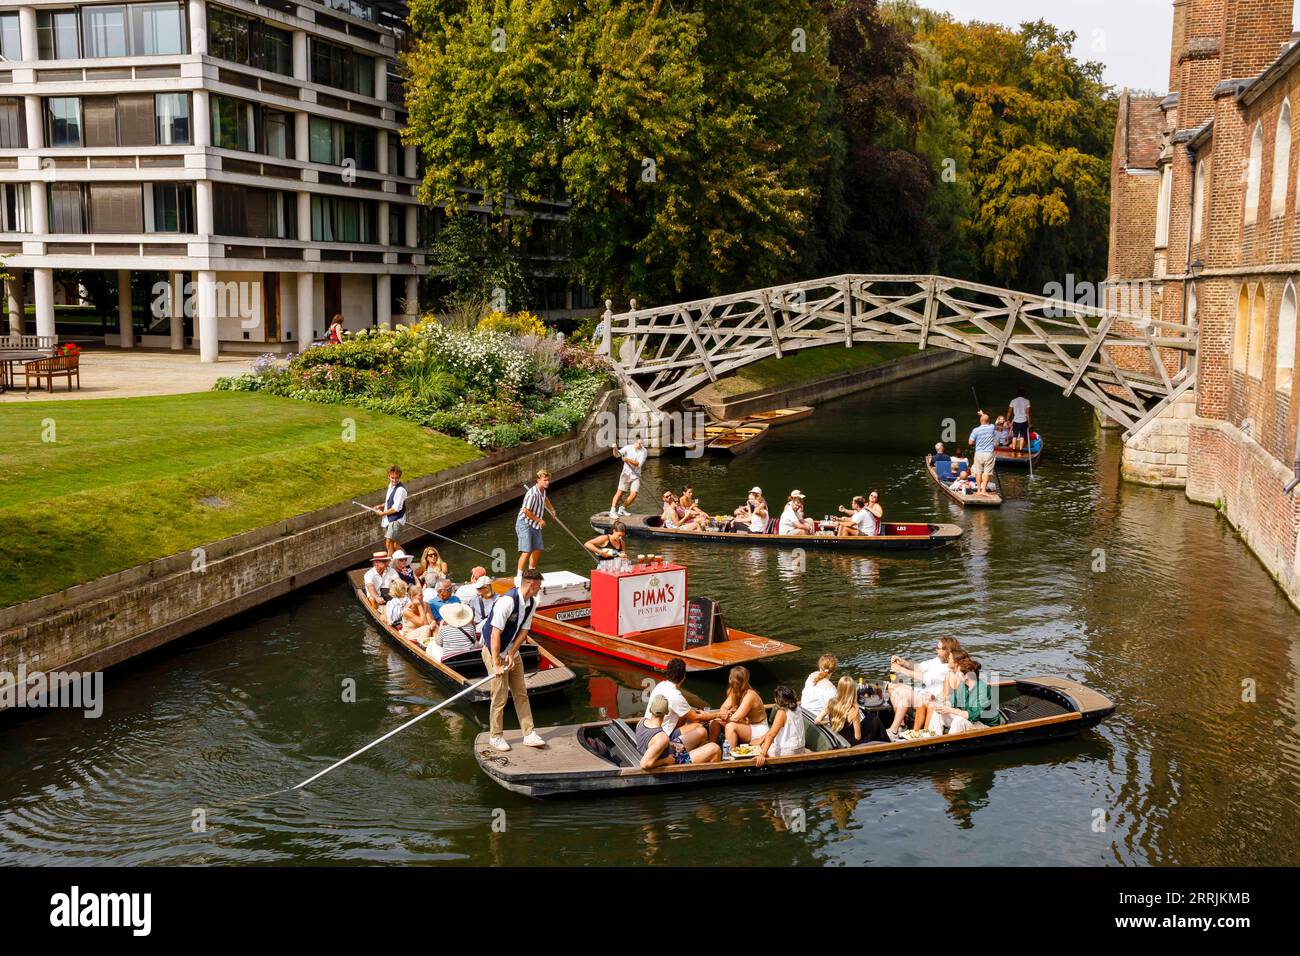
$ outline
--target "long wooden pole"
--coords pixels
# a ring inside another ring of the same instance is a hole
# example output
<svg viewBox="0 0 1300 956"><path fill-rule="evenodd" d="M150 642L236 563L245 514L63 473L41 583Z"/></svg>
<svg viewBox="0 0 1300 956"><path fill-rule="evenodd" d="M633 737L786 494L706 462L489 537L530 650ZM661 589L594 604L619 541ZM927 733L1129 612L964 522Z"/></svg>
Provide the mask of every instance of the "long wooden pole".
<svg viewBox="0 0 1300 956"><path fill-rule="evenodd" d="M495 560L494 556L455 539L446 536L427 528L409 521L405 522L417 529L435 537L453 544L456 544L490 559ZM352 500L353 504L361 508L374 513L374 507Z"/></svg>

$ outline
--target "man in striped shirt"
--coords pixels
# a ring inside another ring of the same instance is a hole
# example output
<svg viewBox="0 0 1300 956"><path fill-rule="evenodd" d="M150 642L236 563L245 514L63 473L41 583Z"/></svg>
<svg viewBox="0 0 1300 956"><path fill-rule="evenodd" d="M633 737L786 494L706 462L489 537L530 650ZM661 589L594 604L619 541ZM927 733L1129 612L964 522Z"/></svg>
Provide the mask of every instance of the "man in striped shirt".
<svg viewBox="0 0 1300 956"><path fill-rule="evenodd" d="M526 568L536 569L543 547L542 529L545 525L545 515L548 511L553 517L555 513L547 497L550 476L548 471L541 470L536 473L536 483L526 491L515 525L519 554L517 571L520 576Z"/></svg>

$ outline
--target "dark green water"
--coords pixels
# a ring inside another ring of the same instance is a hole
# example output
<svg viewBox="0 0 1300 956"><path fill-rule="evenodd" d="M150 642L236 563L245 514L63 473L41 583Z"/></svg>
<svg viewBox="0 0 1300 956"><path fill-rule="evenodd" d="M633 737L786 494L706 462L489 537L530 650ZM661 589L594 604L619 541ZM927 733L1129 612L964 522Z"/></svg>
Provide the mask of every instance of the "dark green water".
<svg viewBox="0 0 1300 956"><path fill-rule="evenodd" d="M1300 864L1299 619L1224 520L1180 495L1120 483L1118 438L1097 431L1087 406L1005 371L967 365L822 406L812 419L780 430L753 456L732 461L651 459L646 491L690 481L707 507L730 510L756 482L774 499L797 485L817 515L869 488L879 488L888 517L956 521L967 531L958 547L920 557L857 557L809 552L804 570L786 553L764 549L662 548L691 567L692 590L719 598L736 626L802 645L803 652L756 671L764 692L782 680L799 686L821 652L833 651L852 672L878 676L891 651L920 655L940 633L956 633L985 665L1007 675L1060 672L1083 680L1113 698L1119 710L1101 729L1071 741L900 769L700 791L542 805L507 793L478 772L469 748L486 715L466 709L442 711L301 792L234 807L235 801L302 780L446 695L383 642L340 579L319 585L108 675L106 712L98 721L60 712L0 724L0 863L226 863L733 864L739 860L768 864ZM1028 386L1048 445L1036 479L1006 477L1012 500L999 512L962 512L927 483L918 457L951 415L969 429L972 383L991 405ZM534 708L544 724L593 718L601 707L637 711L644 673L576 659L581 680L567 695ZM607 504L618 470L613 465L552 489L561 514L575 531ZM511 510L458 531L478 548L513 547ZM578 548L553 529L546 567L584 567ZM686 689L714 703L722 696L719 678L691 678ZM192 832L193 812L207 810L207 831ZM346 679L356 681L357 702L341 702ZM449 553L459 575L475 561ZM1256 701L1243 702L1243 681L1254 682ZM1092 570L1102 548L1106 571Z"/></svg>

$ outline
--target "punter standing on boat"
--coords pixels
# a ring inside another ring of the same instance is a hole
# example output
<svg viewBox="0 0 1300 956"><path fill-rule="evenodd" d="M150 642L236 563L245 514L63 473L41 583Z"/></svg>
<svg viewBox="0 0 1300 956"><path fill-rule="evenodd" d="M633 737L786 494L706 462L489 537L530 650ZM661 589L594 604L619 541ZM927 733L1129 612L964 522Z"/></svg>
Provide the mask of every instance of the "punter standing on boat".
<svg viewBox="0 0 1300 956"><path fill-rule="evenodd" d="M398 549L400 534L405 528L407 489L401 480L402 470L396 465L392 465L388 471L389 485L384 504L375 506L374 511L381 516L381 528L384 534L387 553L391 556Z"/></svg>
<svg viewBox="0 0 1300 956"><path fill-rule="evenodd" d="M542 574L533 567L521 572L520 586L511 589L496 601L490 619L483 624L483 659L489 674L495 675L491 685L490 724L490 745L499 752L511 749L503 734L506 696L512 697L526 746L541 747L546 743L534 730L523 665L518 650L524 640L528 637L542 581Z"/></svg>
<svg viewBox="0 0 1300 956"><path fill-rule="evenodd" d="M1026 448L1029 444L1029 434L1031 426L1031 404L1026 395L1025 390L1022 388L1017 390L1017 396L1011 400L1008 408L1007 415L1011 420L1012 434L1012 447L1017 451Z"/></svg>
<svg viewBox="0 0 1300 956"><path fill-rule="evenodd" d="M627 496L626 505L631 506L639 494L642 468L648 455L642 438L637 437L632 443L621 448L611 446L615 457L622 461L622 467L617 488L609 510L611 517L625 516L629 514L627 506L620 506L620 499L626 492Z"/></svg>
<svg viewBox="0 0 1300 956"><path fill-rule="evenodd" d="M995 453L996 433L995 428L990 422L988 414L981 410L979 417L980 424L970 433L968 441L975 449L972 465L972 473L977 482L977 493L986 494L989 480L992 475L995 464Z"/></svg>
<svg viewBox="0 0 1300 956"><path fill-rule="evenodd" d="M545 526L545 513L556 514L547 497L550 475L546 470L539 470L535 476L535 484L526 491L515 525L519 555L516 583L518 584L525 569L536 569L543 547L542 530Z"/></svg>

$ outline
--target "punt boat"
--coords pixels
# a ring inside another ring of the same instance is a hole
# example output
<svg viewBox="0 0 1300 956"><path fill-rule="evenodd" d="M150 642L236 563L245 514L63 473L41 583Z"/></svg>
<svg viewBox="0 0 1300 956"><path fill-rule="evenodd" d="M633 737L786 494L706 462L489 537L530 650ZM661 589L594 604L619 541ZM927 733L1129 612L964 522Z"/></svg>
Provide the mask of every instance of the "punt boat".
<svg viewBox="0 0 1300 956"><path fill-rule="evenodd" d="M1044 676L997 683L1003 724L935 737L852 746L824 725L816 725L805 711L806 753L769 759L759 768L752 758L641 769L634 735L635 719L607 720L537 729L547 745L543 748L516 747L506 754L490 748L486 732L477 736L473 751L481 769L494 781L508 790L535 798L614 794L668 787L723 785L782 779L801 774L858 771L908 762L937 761L967 754L1069 738L1095 726L1113 712L1116 706L1103 695L1065 677ZM505 738L514 745L520 742L520 731L506 731Z"/></svg>
<svg viewBox="0 0 1300 956"><path fill-rule="evenodd" d="M927 454L925 458L925 467L930 477L945 494L965 507L998 507L1002 505L1004 499L1000 493L996 478L990 480L988 485L989 491L985 493L961 493L952 489L949 482L942 479L937 472L932 460L932 456Z"/></svg>
<svg viewBox="0 0 1300 956"><path fill-rule="evenodd" d="M728 421L704 426L704 451L717 454L743 455L753 451L768 434L770 427L766 424L744 424L738 421Z"/></svg>
<svg viewBox="0 0 1300 956"><path fill-rule="evenodd" d="M1024 466L1030 465L1030 452L1032 452L1032 464L1035 468L1039 465L1043 448L1043 439L1034 431L1029 450L1014 450L1010 447L1000 446L995 449L995 457L997 465Z"/></svg>
<svg viewBox="0 0 1300 956"><path fill-rule="evenodd" d="M751 414L739 418L740 423L744 425L760 425L776 426L788 424L807 418L813 413L813 406L796 406L785 408Z"/></svg>
<svg viewBox="0 0 1300 956"><path fill-rule="evenodd" d="M720 529L699 531L665 528L660 515L633 514L616 518L607 512L592 515L590 522L594 530L605 533L616 519L623 522L630 536L682 541L827 549L849 551L916 551L937 549L957 542L963 532L958 525L915 522L882 522L882 535L837 537L833 530L815 535L786 535L729 531ZM829 527L826 522L819 522L820 526Z"/></svg>
<svg viewBox="0 0 1300 956"><path fill-rule="evenodd" d="M349 571L348 578L358 599L385 636L424 671L455 690L460 690L488 674L479 650L468 650L443 658L426 650L417 642L409 639L389 624L381 612L371 607L365 596L364 570ZM525 669L525 682L530 698L561 690L576 681L576 674L546 649L529 639L520 648L521 660ZM465 699L475 703L490 702L491 686L486 684L471 692Z"/></svg>

